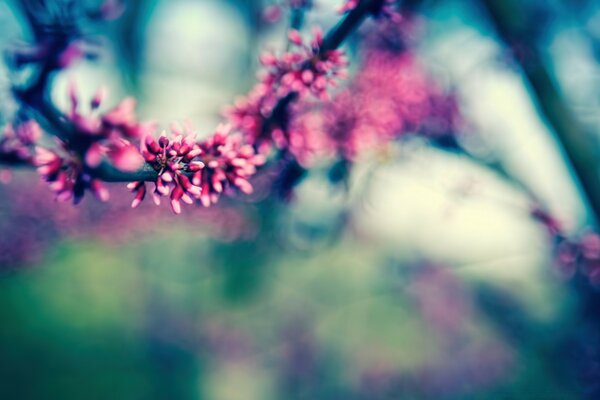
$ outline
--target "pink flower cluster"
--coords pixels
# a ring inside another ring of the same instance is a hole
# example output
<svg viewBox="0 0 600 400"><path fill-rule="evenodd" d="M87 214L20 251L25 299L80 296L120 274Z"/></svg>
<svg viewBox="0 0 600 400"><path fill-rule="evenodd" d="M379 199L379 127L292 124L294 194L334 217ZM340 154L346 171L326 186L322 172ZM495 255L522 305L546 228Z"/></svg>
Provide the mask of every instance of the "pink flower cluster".
<svg viewBox="0 0 600 400"><path fill-rule="evenodd" d="M65 155L61 155L56 151L40 147L36 147L36 154L34 162L41 177L48 183L50 188L55 194L57 201L68 201L72 199L75 204L79 203L83 196L86 189L91 190L94 195L101 201L107 201L109 197L108 191L99 179L95 179L88 173L84 169L77 156L72 153L65 144L61 142Z"/></svg>
<svg viewBox="0 0 600 400"><path fill-rule="evenodd" d="M267 122L275 106L263 87L259 84L253 88L247 96L236 99L234 105L226 108L224 113L232 126L244 133L249 142L255 143L261 150L265 150L269 148L272 140Z"/></svg>
<svg viewBox="0 0 600 400"><path fill-rule="evenodd" d="M157 141L150 136L146 136L141 149L144 159L159 173L153 192L154 202L158 205L162 196L170 196L170 204L173 211L177 214L181 213L181 201L191 205L197 200L206 207L216 203L222 193L236 188L245 193L251 193L253 189L248 179L256 172L256 167L262 165L266 160L264 156L257 154L251 145L243 144L240 135L232 134L230 125L220 125L212 136L202 141L196 141L193 134L185 136L177 134L171 139L164 132ZM136 194L131 207L137 207L146 195L146 183L141 181L129 183L129 188Z"/></svg>
<svg viewBox="0 0 600 400"><path fill-rule="evenodd" d="M345 159L351 160L364 151L382 146L399 137L415 134L435 139L452 133L460 122L459 115L455 100L429 79L413 55L409 53L401 54L379 50L367 52L363 67L348 88L337 94L333 100L324 104L317 108L312 105L297 111L289 124L289 148L303 166L308 166L316 159L338 154Z"/></svg>
<svg viewBox="0 0 600 400"><path fill-rule="evenodd" d="M356 79L356 90L363 95L360 101L359 108L367 108L369 115L365 117L384 139L390 134L394 137L411 133L433 138L450 133L460 125L460 116L455 97L447 92L428 76L424 67L412 52L399 53L383 51L372 51L365 54L365 61Z"/></svg>
<svg viewBox="0 0 600 400"><path fill-rule="evenodd" d="M76 87L72 85L69 91L71 106L66 118L70 123L71 130L68 137L58 141L59 150L54 150L38 147L33 161L43 179L49 183L51 189L56 195L57 200L64 201L72 199L78 204L87 189L91 190L101 202L108 200L108 193L99 179L94 179L93 170L99 166L105 157L109 159L113 166L122 171L136 171L143 165L144 160L139 151L130 141L139 137L149 130L152 126L139 123L135 115L135 101L129 98L124 100L114 108L102 114L98 111L106 94L104 90L100 89L89 103L90 112L85 114L80 111L81 106L76 94Z"/></svg>
<svg viewBox="0 0 600 400"><path fill-rule="evenodd" d="M297 30L290 30L288 36L289 42L296 47L295 51L286 52L280 58L269 52L262 53L260 60L262 64L266 69L263 73L261 83L266 90L281 98L294 91L302 95L311 94L321 99L328 99L327 88L336 86L337 80L346 78L348 62L342 50L332 50L321 53L320 49L323 43L323 32L319 29L314 29L314 37L309 43L305 43Z"/></svg>
<svg viewBox="0 0 600 400"><path fill-rule="evenodd" d="M315 30L311 40L305 41L297 30L289 30L288 35L290 50L280 55L269 52L262 53L259 81L247 96L238 100L226 112L230 125L221 125L209 139L197 140L193 134L175 131L170 135L164 133L156 140L151 135L152 127L138 122L135 113L135 101L129 97L109 111L100 112L106 92L100 89L88 104L81 104L73 85L70 89L71 106L68 112L54 121L57 136L61 137L58 150L38 149L34 161L42 177L49 182L58 199L74 198L76 203L88 189L101 199L107 199L107 194L97 177L110 176L107 180L138 179L128 185L135 194L132 206L137 208L146 195L148 182L155 183L151 193L155 203L160 203L162 197L168 197L174 213L181 213L181 202L192 204L198 202L207 207L217 202L222 194L236 190L246 193L253 191L249 178L256 173L256 168L266 162L265 154L273 147L283 150L288 159L296 158L303 168L313 162L316 157L333 156L351 160L363 149L378 146L408 132L433 135L437 132L446 132L453 127L453 103L428 80L410 54L400 54L378 50L367 54L363 69L351 85L331 99L331 89L336 87L339 79L346 78L348 62L342 50L330 50L320 30ZM361 10L367 13L391 9L392 1L369 2L379 9ZM108 0L104 3L108 14L121 12L121 2ZM311 5L309 0L287 0L290 8L297 9ZM348 1L345 6L348 11L359 5L358 1ZM121 172L117 178L105 169L112 166ZM331 42L338 43L334 29Z"/></svg>
<svg viewBox="0 0 600 400"><path fill-rule="evenodd" d="M253 88L248 96L237 100L233 106L227 109L225 113L233 127L244 133L250 142L260 147L264 144L269 145L274 141L277 146L281 147L287 145L287 140L280 140L286 136L284 130L271 120L272 114L278 103L288 96L295 95L305 99L310 95L324 100L329 98L328 89L337 85L337 80L346 78L348 61L341 50L320 51L323 41L323 36L321 30L315 30L313 39L309 44L304 43L298 31L292 29L288 35L290 42L294 46L294 50L287 52L280 56L267 52L263 53L260 60L264 68L259 75L260 82ZM271 121L270 125L264 121Z"/></svg>
<svg viewBox="0 0 600 400"><path fill-rule="evenodd" d="M159 205L161 196L170 196L170 201L173 211L178 214L181 212L181 201L191 204L194 202L193 198L198 197L201 193L200 187L193 184L188 174L196 173L205 166L203 162L194 159L202 153L196 143L193 135L184 136L179 134L170 140L164 131L157 141L149 134L142 142L141 152L145 160L154 167L158 174L153 193L153 197L155 204ZM146 195L146 182L139 181L130 183L128 187L136 194L131 207L136 208Z"/></svg>
<svg viewBox="0 0 600 400"><path fill-rule="evenodd" d="M135 100L131 98L126 98L114 108L103 114L99 114L98 110L106 96L106 92L103 88L98 91L91 101L89 114L82 114L79 110L79 101L76 94L75 86L72 85L70 89L71 108L68 116L76 130L77 139L84 149L84 160L87 167L94 168L99 166L104 157L108 157L116 168L123 171L135 171L143 165L143 160L136 147L129 140L141 137L151 129L150 125L138 123L135 113Z"/></svg>
<svg viewBox="0 0 600 400"><path fill-rule="evenodd" d="M220 125L214 135L199 144L206 167L194 175L194 180L202 189L200 199L204 207L216 203L220 194L225 190L235 187L244 193L249 194L254 190L247 179L256 173L256 168L266 163L265 155L257 154L252 146L243 142L241 136L232 134L230 125Z"/></svg>

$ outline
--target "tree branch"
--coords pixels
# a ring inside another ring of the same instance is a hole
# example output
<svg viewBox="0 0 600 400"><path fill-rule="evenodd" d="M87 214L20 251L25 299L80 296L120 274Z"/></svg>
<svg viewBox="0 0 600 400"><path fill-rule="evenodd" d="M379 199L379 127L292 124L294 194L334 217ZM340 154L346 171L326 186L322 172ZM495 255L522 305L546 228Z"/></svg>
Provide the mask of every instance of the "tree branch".
<svg viewBox="0 0 600 400"><path fill-rule="evenodd" d="M600 216L600 180L598 176L598 154L596 150L596 143L592 140L592 136L582 128L563 100L531 38L525 33L529 24L535 23L523 13L521 2L513 0L480 0L483 6L489 14L500 36L515 52L524 74L536 97L539 109L560 142L567 158L570 163L587 198L587 202L593 212L596 225Z"/></svg>
<svg viewBox="0 0 600 400"><path fill-rule="evenodd" d="M52 80L58 70L53 59L48 59L40 66L39 71L34 81L25 90L15 89L15 95L23 101L51 134L70 144L77 140L77 131L63 114L54 107L50 99ZM327 33L324 39L323 44L319 50L319 54L324 54L339 47L348 37L369 15L374 13L382 5L382 0L362 0L357 7L345 15L336 26ZM158 173L151 165L146 163L140 170L133 172L123 172L112 165L108 160L104 160L98 167L88 171L95 177L104 181L109 182L154 181L158 178ZM285 113L288 105L298 97L292 94L281 99L275 108L278 112L273 114L272 118ZM35 18L27 15L33 31L36 32L40 29L36 25ZM265 126L270 126L273 121L266 120ZM29 11L25 8L25 12Z"/></svg>
<svg viewBox="0 0 600 400"><path fill-rule="evenodd" d="M382 6L383 2L382 0L363 0L352 10L332 29L328 32L323 41L320 51L321 54L338 48L348 37L370 14L374 14L377 10L377 8Z"/></svg>

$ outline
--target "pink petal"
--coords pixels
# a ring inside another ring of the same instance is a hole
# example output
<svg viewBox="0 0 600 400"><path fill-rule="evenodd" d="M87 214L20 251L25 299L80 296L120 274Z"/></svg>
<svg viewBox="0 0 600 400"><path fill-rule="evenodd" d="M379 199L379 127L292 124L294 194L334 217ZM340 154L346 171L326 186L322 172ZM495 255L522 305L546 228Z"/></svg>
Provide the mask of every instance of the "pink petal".
<svg viewBox="0 0 600 400"><path fill-rule="evenodd" d="M110 150L108 155L111 160L116 168L122 171L131 172L136 171L142 167L144 163L144 159L136 147L130 144L127 144L114 148Z"/></svg>

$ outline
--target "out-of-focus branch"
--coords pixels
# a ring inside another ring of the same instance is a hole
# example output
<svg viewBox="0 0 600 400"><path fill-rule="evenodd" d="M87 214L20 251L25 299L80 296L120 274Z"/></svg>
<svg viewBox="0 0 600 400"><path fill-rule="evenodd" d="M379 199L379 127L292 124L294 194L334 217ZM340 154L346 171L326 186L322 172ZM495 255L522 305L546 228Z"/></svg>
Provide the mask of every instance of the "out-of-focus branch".
<svg viewBox="0 0 600 400"><path fill-rule="evenodd" d="M600 179L598 173L598 154L596 146L591 135L583 129L565 103L543 62L542 57L530 37L525 33L529 24L534 23L525 13L519 1L511 0L481 0L481 4L486 9L500 36L515 52L516 57L530 86L536 97L539 110L555 133L576 175L597 223L600 216Z"/></svg>

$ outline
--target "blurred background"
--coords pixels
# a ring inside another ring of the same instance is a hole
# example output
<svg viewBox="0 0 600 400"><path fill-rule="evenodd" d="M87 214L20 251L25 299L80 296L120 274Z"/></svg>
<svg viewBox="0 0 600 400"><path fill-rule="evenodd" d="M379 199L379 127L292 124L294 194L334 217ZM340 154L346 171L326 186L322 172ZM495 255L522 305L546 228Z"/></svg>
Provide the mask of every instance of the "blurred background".
<svg viewBox="0 0 600 400"><path fill-rule="evenodd" d="M33 171L16 170L0 184L0 398L7 399L566 399L600 398L600 339L596 290L559 272L553 260L553 243L543 226L530 218L530 199L514 181L524 183L572 233L591 222L583 196L552 130L539 110L531 84L496 30L481 1L428 1L414 13L405 41L421 72L457 99L462 121L458 135L462 145L485 159L499 160L512 179L456 153L439 148L418 137L393 142L383 151L367 153L355 162L346 185L332 184L327 166L311 167L288 199L279 199L255 178L256 194L223 200L215 209L187 208L181 217L148 201L137 210L130 210L131 195L122 184L110 184L112 202L103 205L90 197L77 206L58 203ZM68 107L67 82L76 80L83 97L91 97L101 83L109 88L112 107L125 95L137 96L141 116L166 127L173 121L187 122L208 135L222 119L222 108L254 85L261 49L285 50L289 8L285 2L244 0L128 0L124 14L114 22L84 26L97 48L98 58L77 63L60 74L53 95L57 104ZM531 17L529 37L568 108L588 132L600 132L600 3L592 0L526 0L513 13ZM27 27L14 2L0 2L0 47L5 50L28 37ZM344 46L351 59L351 76L361 69L378 21L369 21ZM340 0L316 0L305 16L305 26L332 27L339 19ZM0 66L0 124L8 123L17 106L10 93L10 82L17 78L4 66ZM264 16L267 8L279 7L280 19Z"/></svg>

